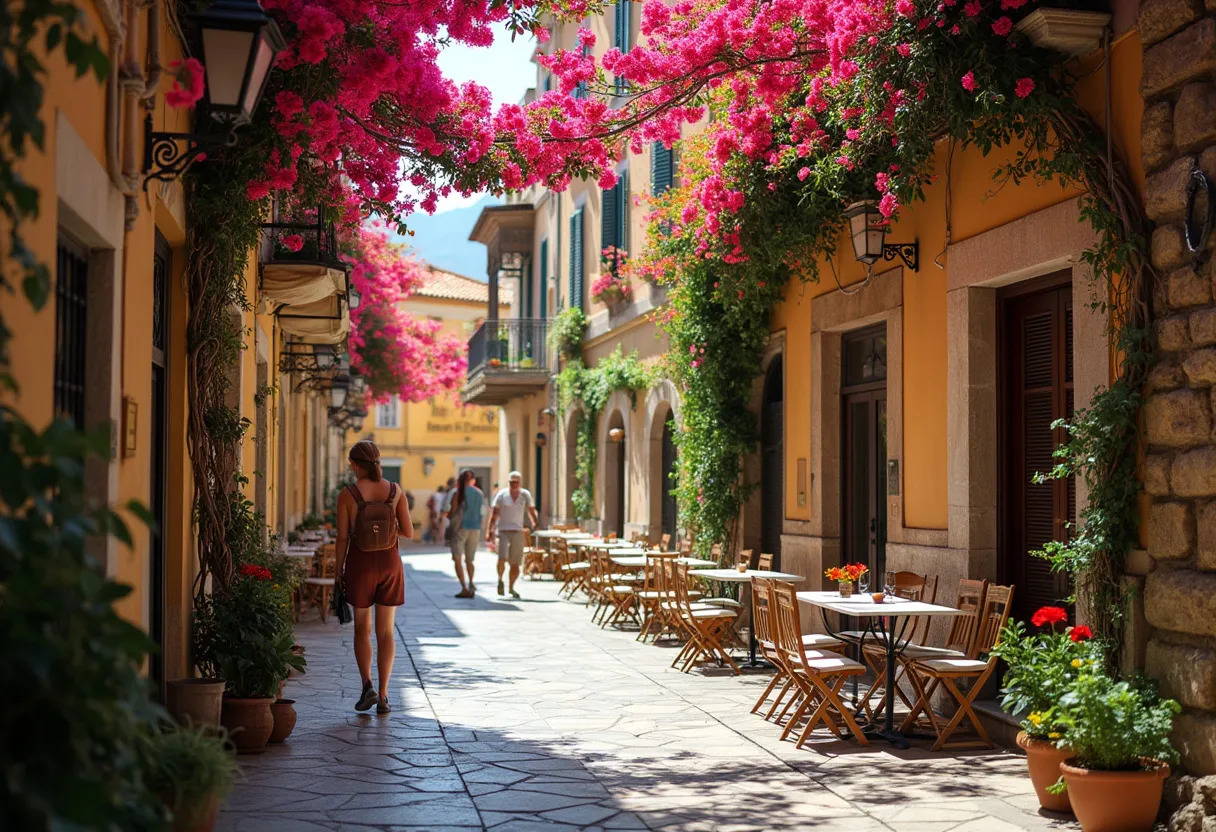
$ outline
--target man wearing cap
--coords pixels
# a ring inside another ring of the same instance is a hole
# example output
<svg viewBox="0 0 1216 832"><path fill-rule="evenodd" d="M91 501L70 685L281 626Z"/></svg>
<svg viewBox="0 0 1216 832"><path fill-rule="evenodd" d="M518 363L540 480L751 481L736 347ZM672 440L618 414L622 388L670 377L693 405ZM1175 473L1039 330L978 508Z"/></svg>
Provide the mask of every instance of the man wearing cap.
<svg viewBox="0 0 1216 832"><path fill-rule="evenodd" d="M486 539L492 541L495 529L499 530L497 571L498 575L498 595L504 595L503 573L506 565L510 564L509 593L515 600L520 598L515 586L524 557L524 524L529 518L534 529L538 525L538 516L532 496L529 491L521 487L522 477L519 471L512 471L508 476L508 487L498 492L494 497Z"/></svg>

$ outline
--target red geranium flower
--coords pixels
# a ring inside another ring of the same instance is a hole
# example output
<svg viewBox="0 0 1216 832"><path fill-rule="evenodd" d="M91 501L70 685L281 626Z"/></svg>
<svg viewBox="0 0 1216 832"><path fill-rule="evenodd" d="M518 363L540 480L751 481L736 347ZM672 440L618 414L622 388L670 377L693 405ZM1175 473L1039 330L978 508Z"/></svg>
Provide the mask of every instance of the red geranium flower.
<svg viewBox="0 0 1216 832"><path fill-rule="evenodd" d="M1064 621L1067 619L1067 612L1063 608L1052 606L1045 606L1036 611L1031 619L1031 623L1037 627Z"/></svg>
<svg viewBox="0 0 1216 832"><path fill-rule="evenodd" d="M254 578L261 581L266 581L271 580L272 574L267 567L254 564L243 564L240 568L240 573L245 576Z"/></svg>
<svg viewBox="0 0 1216 832"><path fill-rule="evenodd" d="M1092 638L1092 631L1088 626L1082 625L1077 625L1070 629L1069 634L1070 639L1075 642L1080 642Z"/></svg>

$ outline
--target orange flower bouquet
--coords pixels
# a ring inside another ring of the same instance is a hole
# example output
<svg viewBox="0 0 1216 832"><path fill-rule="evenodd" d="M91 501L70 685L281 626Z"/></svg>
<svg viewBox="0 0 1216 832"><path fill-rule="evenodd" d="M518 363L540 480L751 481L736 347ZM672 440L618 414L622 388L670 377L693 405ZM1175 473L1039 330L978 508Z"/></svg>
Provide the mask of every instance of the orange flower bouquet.
<svg viewBox="0 0 1216 832"><path fill-rule="evenodd" d="M841 597L851 597L853 590L853 582L869 571L867 565L860 563L852 563L837 567L831 567L825 571L825 576L828 580L837 582Z"/></svg>

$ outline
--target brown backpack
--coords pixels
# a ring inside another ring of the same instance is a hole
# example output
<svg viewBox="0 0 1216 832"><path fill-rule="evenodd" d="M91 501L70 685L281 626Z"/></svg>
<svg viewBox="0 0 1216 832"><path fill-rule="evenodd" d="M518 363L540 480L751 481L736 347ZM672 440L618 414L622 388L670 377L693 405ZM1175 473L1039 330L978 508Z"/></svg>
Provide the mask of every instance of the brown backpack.
<svg viewBox="0 0 1216 832"><path fill-rule="evenodd" d="M398 548L398 525L395 509L397 494L395 483L390 483L390 491L386 501L368 503L363 498L357 487L353 484L346 486L357 503L357 512L351 535L353 545L363 552L373 552Z"/></svg>

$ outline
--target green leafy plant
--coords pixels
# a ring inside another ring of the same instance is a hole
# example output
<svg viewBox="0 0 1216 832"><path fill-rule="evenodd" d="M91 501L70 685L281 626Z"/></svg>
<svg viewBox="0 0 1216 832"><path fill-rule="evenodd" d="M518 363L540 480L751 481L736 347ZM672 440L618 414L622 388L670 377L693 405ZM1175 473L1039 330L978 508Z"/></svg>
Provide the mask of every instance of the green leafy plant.
<svg viewBox="0 0 1216 832"><path fill-rule="evenodd" d="M291 651L294 640L291 624L291 605L289 589L275 581L268 567L248 563L241 566L235 579L225 588L196 601L193 632L194 659L204 677L223 679L226 683L226 693L236 698L256 698L273 697L290 669L304 672L306 661Z"/></svg>
<svg viewBox="0 0 1216 832"><path fill-rule="evenodd" d="M564 410L577 403L580 409L576 427L576 449L575 472L578 484L571 496L575 516L580 519L592 518L594 509L594 488L597 453L596 427L599 415L612 393L618 390L628 391L632 406L636 406L637 392L650 388L654 379L654 370L641 362L635 350L626 357L619 345L614 352L602 358L595 368L585 368L579 359L571 360L555 378L560 406Z"/></svg>
<svg viewBox="0 0 1216 832"><path fill-rule="evenodd" d="M1062 608L1046 607L1034 614L1036 623L1048 625L1047 632L1028 633L1023 622L1010 620L992 652L1008 664L1001 691L1001 705L1008 713L1025 713L1021 726L1030 738L1056 742L1065 738L1061 702L1083 672L1090 672L1102 662L1102 652L1088 636L1088 628L1065 628L1057 632L1054 625L1065 620L1066 614ZM1058 611L1058 617L1043 616L1046 611Z"/></svg>
<svg viewBox="0 0 1216 832"><path fill-rule="evenodd" d="M564 358L572 360L578 357L587 326L586 319L582 309L577 307L572 307L561 312L552 319L548 337L548 345L559 352Z"/></svg>
<svg viewBox="0 0 1216 832"><path fill-rule="evenodd" d="M141 666L154 645L141 630L118 615L113 606L131 590L109 580L88 553L89 543L110 532L127 545L132 541L124 521L109 509L89 509L84 492L85 460L108 451L108 436L82 434L65 421L56 421L39 433L7 407L0 407L0 640L0 687L6 694L0 712L0 828L31 831L74 828L144 830L164 828L166 811L146 781L142 745L164 714L151 700ZM146 512L133 503L129 508L142 517Z"/></svg>
<svg viewBox="0 0 1216 832"><path fill-rule="evenodd" d="M1065 730L1067 744L1073 751L1077 762L1084 768L1107 771L1129 771L1142 770L1153 761L1175 762L1179 756L1169 740L1174 719L1181 709L1175 700L1158 698L1154 691L1127 681L1116 681L1100 670L1090 673L1082 673L1062 699L1061 722ZM1061 781L1051 788L1057 793L1064 788Z"/></svg>
<svg viewBox="0 0 1216 832"><path fill-rule="evenodd" d="M175 823L182 828L194 828L207 820L216 804L224 799L231 790L239 770L233 755L226 746L225 738L212 729L168 723L161 731L152 733L148 743L148 755L151 762L148 780L150 788L159 794L172 811Z"/></svg>

